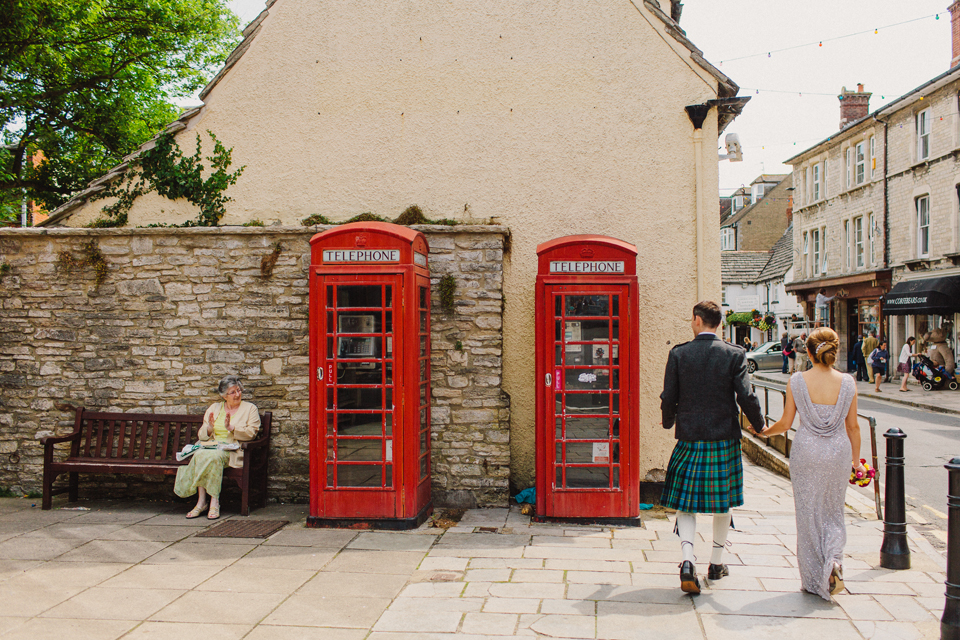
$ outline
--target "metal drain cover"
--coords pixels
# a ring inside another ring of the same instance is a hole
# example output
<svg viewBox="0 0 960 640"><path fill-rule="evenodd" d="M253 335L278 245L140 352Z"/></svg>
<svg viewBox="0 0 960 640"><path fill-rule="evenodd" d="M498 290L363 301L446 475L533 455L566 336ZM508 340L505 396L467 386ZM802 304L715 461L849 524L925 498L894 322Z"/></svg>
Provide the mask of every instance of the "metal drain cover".
<svg viewBox="0 0 960 640"><path fill-rule="evenodd" d="M196 537L217 537L240 538L265 538L286 526L290 522L285 520L229 520L196 535Z"/></svg>

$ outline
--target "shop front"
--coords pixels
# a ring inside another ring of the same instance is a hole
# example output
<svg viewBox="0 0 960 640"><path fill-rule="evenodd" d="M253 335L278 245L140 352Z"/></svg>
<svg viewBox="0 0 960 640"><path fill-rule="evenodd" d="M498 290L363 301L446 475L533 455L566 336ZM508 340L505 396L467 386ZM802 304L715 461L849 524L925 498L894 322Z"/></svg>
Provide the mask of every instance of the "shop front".
<svg viewBox="0 0 960 640"><path fill-rule="evenodd" d="M909 336L917 337L919 350L925 349L924 338L939 329L939 336L952 353L956 354L958 315L960 311L960 274L936 277L918 278L898 282L883 298L883 313L894 318L891 322L891 352L898 351Z"/></svg>
<svg viewBox="0 0 960 640"><path fill-rule="evenodd" d="M536 520L543 521L639 522L639 396L634 391L639 383L638 308L635 246L604 236L583 235L563 237L538 246L539 268L536 285Z"/></svg>
<svg viewBox="0 0 960 640"><path fill-rule="evenodd" d="M388 223L353 223L319 233L311 239L310 296L310 513L307 526L403 529L417 527L431 512L430 405L430 286L427 243L423 233Z"/></svg>
<svg viewBox="0 0 960 640"><path fill-rule="evenodd" d="M804 309L804 315L811 319L816 317L815 306L818 293L823 289L826 296L834 298L828 303L828 311L825 325L837 332L841 344L836 365L845 368L850 366L851 348L859 338L873 331L879 337L886 335L887 330L883 307L881 301L885 293L890 290L891 270L873 272L809 281L794 282L786 286L787 291L795 294ZM816 326L811 321L807 334Z"/></svg>

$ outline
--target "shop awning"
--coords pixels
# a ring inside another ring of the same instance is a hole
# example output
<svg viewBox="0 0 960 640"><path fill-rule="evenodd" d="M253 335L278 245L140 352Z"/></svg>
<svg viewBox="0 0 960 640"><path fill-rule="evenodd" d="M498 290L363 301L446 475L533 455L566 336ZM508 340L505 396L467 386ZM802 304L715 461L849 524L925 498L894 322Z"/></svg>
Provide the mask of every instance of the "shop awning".
<svg viewBox="0 0 960 640"><path fill-rule="evenodd" d="M960 312L960 276L952 276L899 282L883 297L883 310L886 315L900 315L933 314L944 315Z"/></svg>

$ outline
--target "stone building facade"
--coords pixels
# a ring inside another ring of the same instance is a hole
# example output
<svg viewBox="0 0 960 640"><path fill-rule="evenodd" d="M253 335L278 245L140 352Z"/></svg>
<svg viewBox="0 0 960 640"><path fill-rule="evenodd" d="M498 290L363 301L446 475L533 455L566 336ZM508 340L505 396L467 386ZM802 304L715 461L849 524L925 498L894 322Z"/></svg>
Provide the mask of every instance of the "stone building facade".
<svg viewBox="0 0 960 640"><path fill-rule="evenodd" d="M80 405L110 411L200 413L218 397L213 389L223 374L239 374L247 385L251 402L274 414L269 478L271 499L304 502L308 495L308 298L309 238L325 227L211 229L0 230L0 262L9 266L0 281L0 486L34 492L41 486L43 451L38 438L73 430L72 406ZM432 468L434 501L437 505L486 506L507 504L510 460L509 398L502 391L503 262L509 231L499 226L422 227L429 240L432 283ZM171 479L122 475L81 483L81 491L100 497L114 492L128 497L136 487L144 497L161 498L172 496ZM107 266L106 279L97 287L92 266L67 270L59 255L65 251L82 261L88 242L99 248ZM457 281L453 313L439 307L437 280L448 273ZM282 250L271 275L263 274L260 263L279 241Z"/></svg>

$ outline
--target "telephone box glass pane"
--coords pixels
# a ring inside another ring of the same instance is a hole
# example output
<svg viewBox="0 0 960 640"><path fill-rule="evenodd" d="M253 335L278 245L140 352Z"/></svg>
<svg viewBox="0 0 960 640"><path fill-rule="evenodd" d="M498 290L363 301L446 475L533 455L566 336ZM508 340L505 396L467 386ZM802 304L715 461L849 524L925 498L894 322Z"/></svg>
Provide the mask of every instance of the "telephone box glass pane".
<svg viewBox="0 0 960 640"><path fill-rule="evenodd" d="M379 461L383 459L382 450L382 440L378 439L347 439L339 438L337 442L338 461Z"/></svg>
<svg viewBox="0 0 960 640"><path fill-rule="evenodd" d="M382 307L382 285L367 285L345 286L342 285L337 287L337 307L341 308L374 307Z"/></svg>
<svg viewBox="0 0 960 640"><path fill-rule="evenodd" d="M337 485L343 487L381 487L381 465L377 464L347 465L342 464L337 466Z"/></svg>
<svg viewBox="0 0 960 640"><path fill-rule="evenodd" d="M566 390L605 390L609 388L610 380L610 369L593 368L589 369L567 368L565 375Z"/></svg>
<svg viewBox="0 0 960 640"><path fill-rule="evenodd" d="M364 388L338 387L337 392L337 410L380 410L384 408L383 397L383 389L379 387L375 388Z"/></svg>
<svg viewBox="0 0 960 640"><path fill-rule="evenodd" d="M337 415L337 424L338 434L342 436L379 436L382 432L382 414L378 413L357 413L339 412Z"/></svg>
<svg viewBox="0 0 960 640"><path fill-rule="evenodd" d="M567 488L609 488L610 484L610 468L605 466L601 467L582 467L568 466L566 469Z"/></svg>
<svg viewBox="0 0 960 640"><path fill-rule="evenodd" d="M609 437L609 418L605 417L567 417L566 424L566 436L567 440L605 439Z"/></svg>
<svg viewBox="0 0 960 640"><path fill-rule="evenodd" d="M338 323L337 332L341 334L364 334L381 333L381 328L382 314L378 311L364 311L362 312L342 312L338 314Z"/></svg>
<svg viewBox="0 0 960 640"><path fill-rule="evenodd" d="M606 295L569 295L565 297L565 316L609 316L610 306L610 296Z"/></svg>

